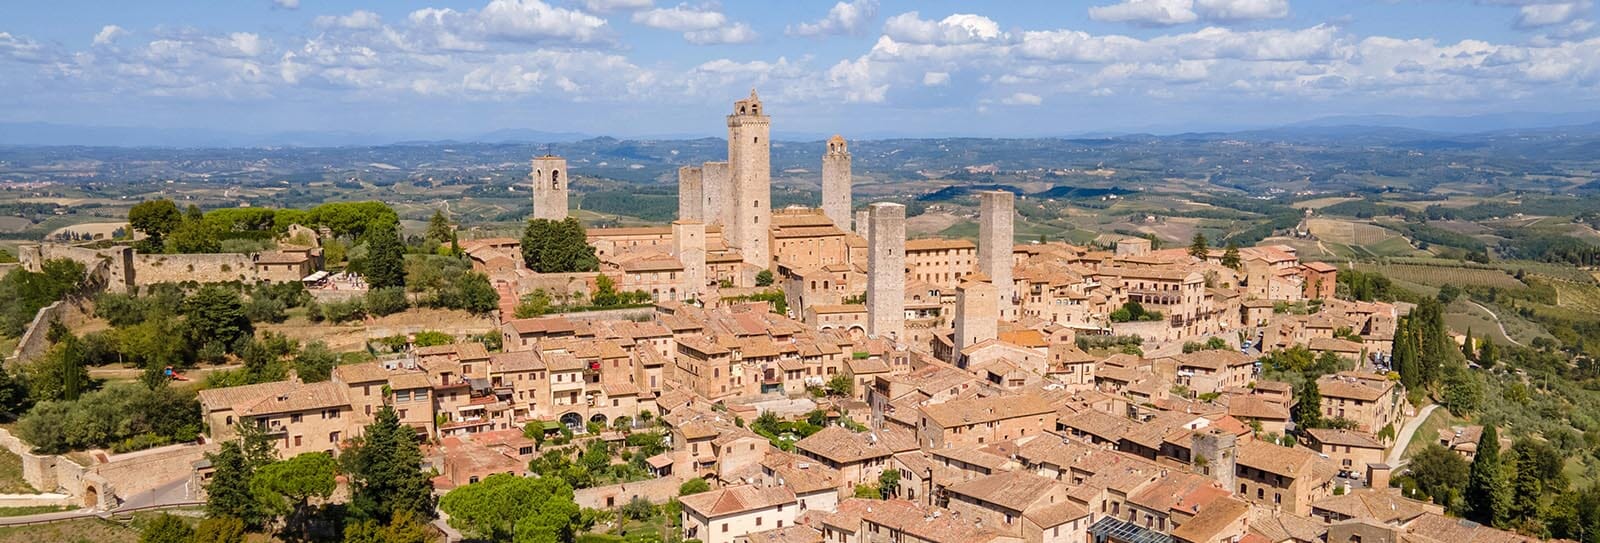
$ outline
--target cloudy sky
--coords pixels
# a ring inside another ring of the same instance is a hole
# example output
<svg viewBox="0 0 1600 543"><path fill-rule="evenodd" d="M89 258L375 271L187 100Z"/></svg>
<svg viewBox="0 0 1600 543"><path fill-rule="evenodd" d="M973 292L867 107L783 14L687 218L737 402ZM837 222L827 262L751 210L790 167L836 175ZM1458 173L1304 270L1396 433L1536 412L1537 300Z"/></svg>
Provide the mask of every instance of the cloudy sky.
<svg viewBox="0 0 1600 543"><path fill-rule="evenodd" d="M1461 115L1490 113L1600 110L1600 34L1592 0L1058 0L967 3L887 0L676 3L672 0L191 0L61 0L49 2L9 2L0 12L0 121L259 132L293 131L383 132L402 137L463 137L507 128L629 137L720 134L731 102L758 87L780 134L915 135L1052 135L1102 131L1236 128L1340 115Z"/></svg>

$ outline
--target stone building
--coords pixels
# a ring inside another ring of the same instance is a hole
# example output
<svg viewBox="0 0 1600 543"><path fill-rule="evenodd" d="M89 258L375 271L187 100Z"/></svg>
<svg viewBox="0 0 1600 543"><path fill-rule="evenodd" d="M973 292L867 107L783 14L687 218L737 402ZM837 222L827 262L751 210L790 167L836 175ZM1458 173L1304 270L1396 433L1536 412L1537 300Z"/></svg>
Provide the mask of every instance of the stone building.
<svg viewBox="0 0 1600 543"><path fill-rule="evenodd" d="M1016 302L1016 290L1012 274L1014 263L1013 251L1014 241L1014 194L1007 191L986 191L980 193L978 264L979 271L989 278L997 290L1001 318L1013 318L1017 315Z"/></svg>
<svg viewBox="0 0 1600 543"><path fill-rule="evenodd" d="M769 229L771 225L770 117L764 113L756 92L752 89L750 98L735 102L733 113L727 117L732 209L730 244L740 250L745 262L763 269L770 268Z"/></svg>
<svg viewBox="0 0 1600 543"><path fill-rule="evenodd" d="M840 135L835 135L827 140L822 167L822 208L824 213L840 230L851 231L852 184L851 155L848 150L846 141Z"/></svg>
<svg viewBox="0 0 1600 543"><path fill-rule="evenodd" d="M533 218L560 221L568 217L568 173L565 158L548 155L532 159L532 170L530 177L533 195Z"/></svg>
<svg viewBox="0 0 1600 543"><path fill-rule="evenodd" d="M905 336L905 206L893 203L875 203L870 206L869 226L870 230L868 278L866 297L868 313L868 336L901 341Z"/></svg>

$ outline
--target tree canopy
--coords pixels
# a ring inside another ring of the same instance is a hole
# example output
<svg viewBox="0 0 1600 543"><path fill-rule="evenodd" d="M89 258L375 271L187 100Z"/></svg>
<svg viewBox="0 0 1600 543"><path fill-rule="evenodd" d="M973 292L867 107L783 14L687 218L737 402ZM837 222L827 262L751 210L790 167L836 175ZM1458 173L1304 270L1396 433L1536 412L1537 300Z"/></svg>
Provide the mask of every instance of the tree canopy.
<svg viewBox="0 0 1600 543"><path fill-rule="evenodd" d="M522 239L521 248L525 264L529 269L542 273L563 273L597 271L599 263L592 246L588 245L584 226L575 218L570 217L560 221L533 219L529 221Z"/></svg>
<svg viewBox="0 0 1600 543"><path fill-rule="evenodd" d="M434 514L434 499L432 495L432 484L427 475L421 471L422 458L415 429L402 424L391 406L384 406L376 413L374 422L366 426L363 436L354 440L355 444L342 455L343 472L348 474L352 491L350 510L356 517L387 523L399 513L410 513L418 519L432 519Z"/></svg>
<svg viewBox="0 0 1600 543"><path fill-rule="evenodd" d="M495 474L475 483L452 490L441 499L439 508L449 515L451 525L490 541L515 541L519 543L564 543L572 541L581 510L575 502L572 488L559 478L522 477L506 474Z"/></svg>

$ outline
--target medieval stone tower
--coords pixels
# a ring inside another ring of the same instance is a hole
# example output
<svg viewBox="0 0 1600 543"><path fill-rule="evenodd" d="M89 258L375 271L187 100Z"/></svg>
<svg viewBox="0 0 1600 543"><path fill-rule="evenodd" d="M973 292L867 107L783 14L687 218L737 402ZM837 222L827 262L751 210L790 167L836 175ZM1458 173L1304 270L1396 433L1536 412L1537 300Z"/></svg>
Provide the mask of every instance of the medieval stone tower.
<svg viewBox="0 0 1600 543"><path fill-rule="evenodd" d="M1014 304L1015 286L1012 278L1014 234L1014 194L1007 191L986 191L979 193L980 204L978 254L978 270L989 278L995 286L998 296L999 318L1013 319L1018 315Z"/></svg>
<svg viewBox="0 0 1600 543"><path fill-rule="evenodd" d="M1197 471L1214 479L1225 489L1234 488L1236 473L1236 446L1237 438L1232 434L1213 427L1193 434L1191 439L1192 463Z"/></svg>
<svg viewBox="0 0 1600 543"><path fill-rule="evenodd" d="M998 319L997 291L994 285L981 277L972 277L957 286L953 343L955 351L953 361L960 367L965 368L966 364L961 352L967 348L977 344L997 337Z"/></svg>
<svg viewBox="0 0 1600 543"><path fill-rule="evenodd" d="M683 265L684 270L682 296L682 300L701 299L707 285L706 268L706 224L697 220L687 220L681 219L672 223L673 239L674 243L673 252Z"/></svg>
<svg viewBox="0 0 1600 543"><path fill-rule="evenodd" d="M705 206L703 168L694 166L683 166L678 169L679 181L679 202L678 219L684 221L692 221L701 222L706 221L705 212Z"/></svg>
<svg viewBox="0 0 1600 543"><path fill-rule="evenodd" d="M566 161L559 157L547 155L532 159L532 171L530 175L533 195L533 218L560 221L568 217L568 173Z"/></svg>
<svg viewBox="0 0 1600 543"><path fill-rule="evenodd" d="M834 222L835 226L845 231L851 231L851 189L852 185L851 158L846 141L840 135L835 135L827 141L822 163L822 208L825 215Z"/></svg>
<svg viewBox="0 0 1600 543"><path fill-rule="evenodd" d="M770 117L765 114L756 92L752 89L750 98L735 102L733 113L727 117L731 191L732 222L725 230L729 244L739 248L745 262L766 270L770 265L770 234L771 216L770 207L771 185L770 156Z"/></svg>
<svg viewBox="0 0 1600 543"><path fill-rule="evenodd" d="M905 281L905 205L891 203L874 203L869 208L869 236L868 245L869 255L866 297L869 336L900 341L905 339L905 320L904 303Z"/></svg>
<svg viewBox="0 0 1600 543"><path fill-rule="evenodd" d="M702 181L702 193L705 199L702 209L703 221L709 224L716 223L725 227L731 225L734 211L730 199L732 195L729 162L704 162L701 169ZM724 234L730 234L725 229Z"/></svg>

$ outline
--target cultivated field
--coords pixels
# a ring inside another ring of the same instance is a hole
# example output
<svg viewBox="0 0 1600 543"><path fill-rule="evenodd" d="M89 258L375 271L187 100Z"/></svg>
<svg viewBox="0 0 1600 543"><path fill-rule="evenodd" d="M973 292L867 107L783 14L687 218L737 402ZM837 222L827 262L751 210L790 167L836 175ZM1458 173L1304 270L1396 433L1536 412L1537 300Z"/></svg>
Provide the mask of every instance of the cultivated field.
<svg viewBox="0 0 1600 543"><path fill-rule="evenodd" d="M1461 267L1434 266L1411 264L1385 264L1355 263L1354 268L1364 271L1377 271L1393 279L1435 287L1451 284L1458 286L1481 286L1508 289L1518 289L1527 286L1502 270Z"/></svg>

